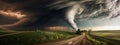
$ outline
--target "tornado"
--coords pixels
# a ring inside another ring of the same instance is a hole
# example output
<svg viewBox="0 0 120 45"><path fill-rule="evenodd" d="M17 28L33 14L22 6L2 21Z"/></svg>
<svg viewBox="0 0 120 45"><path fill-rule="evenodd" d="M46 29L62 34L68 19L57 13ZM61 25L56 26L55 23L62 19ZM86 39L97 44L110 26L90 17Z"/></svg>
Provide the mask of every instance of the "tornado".
<svg viewBox="0 0 120 45"><path fill-rule="evenodd" d="M72 27L74 30L78 30L78 27L75 21L77 21L74 19L77 19L78 22L78 20L87 19L97 19L98 17L98 19L102 18L103 19L107 19L115 17L118 17L120 14L120 0L59 0L59 1L52 3L54 4L48 5L52 7L50 8L53 8L59 10L63 8L67 8L66 7L68 8L66 12L65 13L66 18L68 22Z"/></svg>
<svg viewBox="0 0 120 45"><path fill-rule="evenodd" d="M72 27L73 29L77 31L78 29L78 27L75 21L75 16L79 13L80 15L83 10L84 9L80 9L81 6L78 4L76 4L70 8L66 11L66 18L68 22Z"/></svg>
<svg viewBox="0 0 120 45"><path fill-rule="evenodd" d="M51 9L58 11L62 9L65 10L63 15L65 15L65 18L72 28L77 31L79 27L78 26L76 22L77 21L84 19L84 20L89 19L97 19L104 18L104 19L108 18L106 19L111 18L118 17L120 14L120 0L57 0L47 5L45 5L45 9L46 7L51 10L53 10ZM16 18L14 19L20 20L16 22L11 24L1 25L0 24L0 28L2 28L15 27L19 25L23 25L29 23L29 22L33 22L36 20L32 19L33 17L34 16L30 16L28 17L29 14L22 14L19 10L18 12L14 11L5 11L8 10L12 10L8 8L4 10L3 10L4 11L0 10L0 14L4 16L11 17ZM15 8L12 8L15 7L14 6L4 3L0 3L0 4L5 4L4 5L1 5L4 7L0 7L2 9L2 8L4 9L6 7L11 7L11 8L16 9L17 9L17 7L16 5Z"/></svg>
<svg viewBox="0 0 120 45"><path fill-rule="evenodd" d="M79 7L77 6L73 6L73 7L68 10L67 10L66 14L66 18L69 23L70 25L71 23L72 28L76 30L78 29L78 28L75 22L75 16Z"/></svg>

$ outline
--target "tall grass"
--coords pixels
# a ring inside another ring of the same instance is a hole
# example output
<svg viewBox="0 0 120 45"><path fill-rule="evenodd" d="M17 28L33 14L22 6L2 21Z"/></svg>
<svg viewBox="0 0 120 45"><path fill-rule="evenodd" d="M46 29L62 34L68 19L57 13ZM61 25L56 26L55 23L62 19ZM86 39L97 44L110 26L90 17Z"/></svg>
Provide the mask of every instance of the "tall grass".
<svg viewBox="0 0 120 45"><path fill-rule="evenodd" d="M51 32L53 31L41 31L39 32L25 32L12 35L4 36L5 37L0 37L0 45L31 45L39 43L43 43L48 42L61 40L70 38L76 36L76 34L72 32L56 31Z"/></svg>
<svg viewBox="0 0 120 45"><path fill-rule="evenodd" d="M90 34L88 34L88 39L94 43L96 45L119 45L120 43L119 44L120 41L118 40L111 39L103 37L97 36Z"/></svg>
<svg viewBox="0 0 120 45"><path fill-rule="evenodd" d="M87 35L88 39L95 45L108 45L106 42L98 40L94 38L89 35Z"/></svg>

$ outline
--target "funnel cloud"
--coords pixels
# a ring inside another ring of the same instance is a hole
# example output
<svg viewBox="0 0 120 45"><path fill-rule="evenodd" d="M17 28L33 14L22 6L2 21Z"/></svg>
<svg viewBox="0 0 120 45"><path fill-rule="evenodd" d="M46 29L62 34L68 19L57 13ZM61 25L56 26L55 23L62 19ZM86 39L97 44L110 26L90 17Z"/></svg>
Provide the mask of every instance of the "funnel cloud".
<svg viewBox="0 0 120 45"><path fill-rule="evenodd" d="M81 23L83 23L79 21L84 20L90 21L88 20L93 19L91 20L96 19L111 19L119 17L120 13L120 0L0 0L0 6L1 4L0 11L0 28L3 29L14 29L18 28L19 30L19 28L28 29L41 29L41 28L43 29L48 27L57 26L67 26L67 27L71 26L74 30L78 30L80 22ZM82 24L81 24L81 25L85 26Z"/></svg>
<svg viewBox="0 0 120 45"><path fill-rule="evenodd" d="M75 22L76 17L78 20L85 19L96 18L97 17L104 16L101 18L109 19L110 18L119 16L120 12L120 0L64 0L66 1L61 0L52 4L54 6L51 8L55 8L59 10L60 9L64 8L69 7L68 11L66 11L66 16L67 20L73 28L73 29L77 30L78 28L76 23Z"/></svg>

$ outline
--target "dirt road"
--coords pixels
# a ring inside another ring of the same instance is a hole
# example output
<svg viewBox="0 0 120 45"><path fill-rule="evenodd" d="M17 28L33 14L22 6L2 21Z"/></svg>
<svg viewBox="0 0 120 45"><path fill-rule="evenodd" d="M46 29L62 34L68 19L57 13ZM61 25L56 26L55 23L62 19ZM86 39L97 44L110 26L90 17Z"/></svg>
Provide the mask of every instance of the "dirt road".
<svg viewBox="0 0 120 45"><path fill-rule="evenodd" d="M37 45L93 45L87 38L86 34L84 33L81 35L67 40L64 40L55 42L51 42L42 44L34 44Z"/></svg>

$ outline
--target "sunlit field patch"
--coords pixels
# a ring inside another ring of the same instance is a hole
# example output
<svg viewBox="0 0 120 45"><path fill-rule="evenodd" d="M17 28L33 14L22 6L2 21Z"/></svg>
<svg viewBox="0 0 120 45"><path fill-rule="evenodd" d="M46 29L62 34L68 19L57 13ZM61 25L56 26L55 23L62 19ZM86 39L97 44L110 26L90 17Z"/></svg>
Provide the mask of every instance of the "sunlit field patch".
<svg viewBox="0 0 120 45"><path fill-rule="evenodd" d="M3 36L4 37L0 37L0 45L31 45L39 43L51 42L52 40L53 42L56 41L67 39L71 38L76 36L77 35L73 32L57 31L45 31L33 32L35 31L31 32L33 31L29 32L30 31L26 32L23 32L15 34Z"/></svg>
<svg viewBox="0 0 120 45"><path fill-rule="evenodd" d="M120 31L99 31L97 32L93 32L90 34L95 35L108 38L119 40L120 40Z"/></svg>

